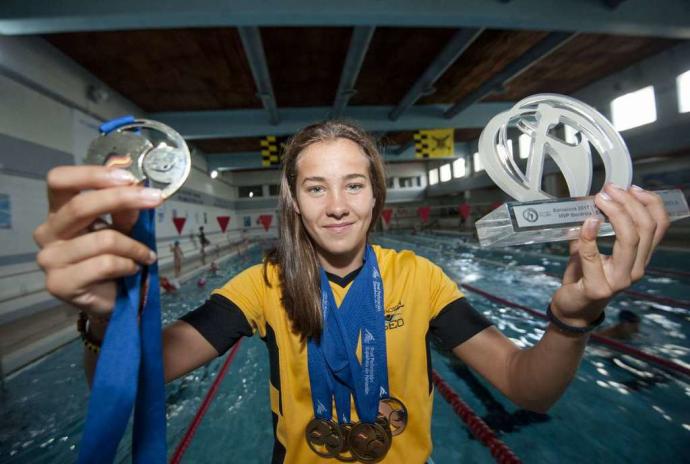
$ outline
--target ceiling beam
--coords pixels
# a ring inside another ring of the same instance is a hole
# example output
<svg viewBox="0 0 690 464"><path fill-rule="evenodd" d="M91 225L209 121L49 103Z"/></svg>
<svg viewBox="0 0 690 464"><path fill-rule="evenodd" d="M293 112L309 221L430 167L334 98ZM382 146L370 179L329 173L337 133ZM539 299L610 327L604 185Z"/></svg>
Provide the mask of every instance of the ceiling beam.
<svg viewBox="0 0 690 464"><path fill-rule="evenodd" d="M280 120L272 87L269 70L267 65L259 27L239 27L238 30L251 70L257 89L257 96L261 101L265 109L268 113L270 123L274 125L279 123Z"/></svg>
<svg viewBox="0 0 690 464"><path fill-rule="evenodd" d="M507 3L483 0L351 0L347 2L325 2L321 0L241 0L228 1L208 0L146 0L120 0L116 2L99 2L91 0L3 0L0 4L0 34L40 34L79 31L196 27L279 26L371 26L455 27L570 31L683 38L690 38L690 7L687 0L627 0L613 10L596 1L568 0L524 0Z"/></svg>
<svg viewBox="0 0 690 464"><path fill-rule="evenodd" d="M188 140L212 138L235 137L246 137L272 135L291 135L307 125L329 118L332 107L309 107L307 108L280 108L281 119L278 124L271 124L264 109L253 109L210 111L172 112L150 113L147 117L170 125ZM387 119L393 106L350 106L345 109L343 117L357 121L366 131L396 131L443 128L472 128L483 127L495 114L512 108L513 102L477 103L453 118L447 118L443 116L448 105L415 105L402 117L395 121Z"/></svg>
<svg viewBox="0 0 690 464"><path fill-rule="evenodd" d="M502 89L504 84L516 77L541 59L560 47L577 34L573 34L560 32L551 33L517 59L506 66L502 71L483 83L480 87L451 106L445 113L445 117L452 118L463 111L498 89Z"/></svg>
<svg viewBox="0 0 690 464"><path fill-rule="evenodd" d="M336 118L340 117L350 98L356 93L355 84L367 51L375 30L374 26L356 26L353 31L352 37L336 94L334 105L331 117Z"/></svg>
<svg viewBox="0 0 690 464"><path fill-rule="evenodd" d="M421 97L435 92L434 84L457 59L476 39L484 29L467 28L458 30L428 67L416 81L389 115L390 120L395 121Z"/></svg>

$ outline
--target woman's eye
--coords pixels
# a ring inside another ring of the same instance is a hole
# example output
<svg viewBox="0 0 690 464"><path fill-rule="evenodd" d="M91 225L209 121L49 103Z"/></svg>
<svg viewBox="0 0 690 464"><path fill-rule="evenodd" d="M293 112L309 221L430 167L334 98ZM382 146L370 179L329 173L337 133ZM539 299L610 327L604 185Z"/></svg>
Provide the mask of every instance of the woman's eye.
<svg viewBox="0 0 690 464"><path fill-rule="evenodd" d="M346 187L350 190L353 191L358 191L364 188L364 185L362 184L350 184Z"/></svg>
<svg viewBox="0 0 690 464"><path fill-rule="evenodd" d="M323 187L319 186L311 186L313 187L308 187L307 190L310 193L321 193L324 191Z"/></svg>

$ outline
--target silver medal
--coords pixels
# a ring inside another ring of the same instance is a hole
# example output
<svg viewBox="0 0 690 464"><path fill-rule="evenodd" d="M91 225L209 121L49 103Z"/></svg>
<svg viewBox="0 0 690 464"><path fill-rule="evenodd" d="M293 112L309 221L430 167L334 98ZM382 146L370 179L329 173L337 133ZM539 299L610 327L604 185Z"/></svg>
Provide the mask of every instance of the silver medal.
<svg viewBox="0 0 690 464"><path fill-rule="evenodd" d="M184 140L178 133L168 126L155 121L140 119L118 128L114 131L100 136L91 143L86 158L86 164L104 165L128 170L140 181L148 180L152 183L152 187L160 188L164 199L169 198L184 184L191 170L191 158L189 150Z"/></svg>

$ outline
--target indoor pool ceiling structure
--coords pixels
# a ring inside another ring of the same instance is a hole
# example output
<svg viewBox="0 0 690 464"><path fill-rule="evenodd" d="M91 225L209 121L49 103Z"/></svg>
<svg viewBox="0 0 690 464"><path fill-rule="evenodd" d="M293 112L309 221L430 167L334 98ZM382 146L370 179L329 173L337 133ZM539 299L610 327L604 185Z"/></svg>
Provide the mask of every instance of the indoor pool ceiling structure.
<svg viewBox="0 0 690 464"><path fill-rule="evenodd" d="M421 1L403 0L353 1L339 7L315 0L285 1L122 1L117 4L71 0L36 6L46 2L10 0L0 5L0 35L38 35L154 118L172 125L211 160L215 154L232 161L231 153L259 152L261 138L268 135L287 136L310 121L336 116L357 119L396 153L411 145L415 129L456 128L456 142L475 140L490 117L523 97L540 92L571 94L603 78L690 39L690 5L684 0L666 1L663 9L646 0L567 0L556 2L545 0L500 1L496 0Z"/></svg>

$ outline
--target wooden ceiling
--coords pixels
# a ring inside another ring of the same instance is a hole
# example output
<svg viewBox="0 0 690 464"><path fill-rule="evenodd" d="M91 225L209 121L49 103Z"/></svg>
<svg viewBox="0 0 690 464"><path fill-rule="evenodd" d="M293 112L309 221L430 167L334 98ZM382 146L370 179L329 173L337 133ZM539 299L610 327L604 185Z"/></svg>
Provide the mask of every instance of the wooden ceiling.
<svg viewBox="0 0 690 464"><path fill-rule="evenodd" d="M86 32L45 35L45 39L111 87L148 112L248 109L262 107L247 58L236 28L201 28L111 32ZM277 107L328 107L333 105L353 29L344 27L263 27L260 31ZM506 84L502 92L489 95L483 101L516 101L533 93L548 92L571 94L591 83L677 44L679 40L643 37L630 37L596 34L579 34L552 53L537 61ZM455 33L456 29L380 27L375 30L355 85L357 91L348 105L396 105ZM446 71L435 84L435 92L420 99L416 104L451 104L472 92L544 38L548 33L537 31L485 30ZM259 150L259 137L229 139L209 139L193 143L205 153L247 152ZM385 144L403 145L411 139L412 131L385 134L382 138ZM470 129L457 133L456 139L462 141L477 138L479 131Z"/></svg>

